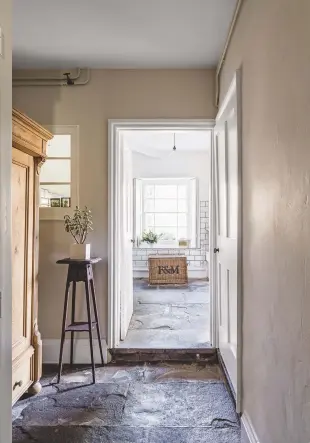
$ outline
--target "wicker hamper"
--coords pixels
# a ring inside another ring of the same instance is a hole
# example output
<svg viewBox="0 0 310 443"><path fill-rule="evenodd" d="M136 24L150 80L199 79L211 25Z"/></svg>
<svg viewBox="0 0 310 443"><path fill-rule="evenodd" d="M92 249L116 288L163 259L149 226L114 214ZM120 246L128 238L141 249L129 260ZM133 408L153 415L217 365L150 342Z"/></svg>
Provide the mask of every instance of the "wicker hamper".
<svg viewBox="0 0 310 443"><path fill-rule="evenodd" d="M187 260L185 256L151 256L148 258L149 276L149 285L166 284L188 284Z"/></svg>

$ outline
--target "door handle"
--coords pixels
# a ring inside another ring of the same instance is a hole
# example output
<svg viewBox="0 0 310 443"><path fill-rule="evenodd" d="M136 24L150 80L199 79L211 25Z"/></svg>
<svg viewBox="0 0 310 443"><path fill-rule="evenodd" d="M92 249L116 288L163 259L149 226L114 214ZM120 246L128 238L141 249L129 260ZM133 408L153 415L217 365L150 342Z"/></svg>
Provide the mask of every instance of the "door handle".
<svg viewBox="0 0 310 443"><path fill-rule="evenodd" d="M134 239L133 239L131 239L131 243L133 243L134 245L135 241Z"/></svg>
<svg viewBox="0 0 310 443"><path fill-rule="evenodd" d="M214 253L218 253L219 252L219 248L214 248Z"/></svg>

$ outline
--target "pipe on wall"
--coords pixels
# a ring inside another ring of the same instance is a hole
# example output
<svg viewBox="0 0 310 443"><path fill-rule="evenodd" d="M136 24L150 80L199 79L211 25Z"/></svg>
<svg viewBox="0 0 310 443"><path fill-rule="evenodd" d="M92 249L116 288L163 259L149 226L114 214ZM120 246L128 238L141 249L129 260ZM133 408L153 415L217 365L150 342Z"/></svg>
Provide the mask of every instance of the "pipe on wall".
<svg viewBox="0 0 310 443"><path fill-rule="evenodd" d="M42 78L38 77L18 77L14 78L13 76L13 81L59 81L63 80L63 76L59 77L46 77ZM77 70L77 74L74 76L69 75L72 80L76 80L80 77L81 73L81 68L79 68Z"/></svg>
<svg viewBox="0 0 310 443"><path fill-rule="evenodd" d="M239 15L243 2L243 0L238 0L229 30L227 38L225 44L224 49L217 67L216 74L216 78L215 83L216 81L215 90L215 106L218 107L219 105L220 88L219 86L220 82L219 80L222 69L228 49L229 45L231 41L232 37Z"/></svg>
<svg viewBox="0 0 310 443"><path fill-rule="evenodd" d="M76 78L79 79L83 73L84 71L85 73L85 79L74 83L75 84L71 86L67 85L67 83L65 79L59 79L49 80L41 79L27 80L13 79L13 87L36 86L70 86L68 87L80 86L88 84L90 80L90 69L79 69L79 71L80 75ZM75 77L71 77L71 79L75 79Z"/></svg>

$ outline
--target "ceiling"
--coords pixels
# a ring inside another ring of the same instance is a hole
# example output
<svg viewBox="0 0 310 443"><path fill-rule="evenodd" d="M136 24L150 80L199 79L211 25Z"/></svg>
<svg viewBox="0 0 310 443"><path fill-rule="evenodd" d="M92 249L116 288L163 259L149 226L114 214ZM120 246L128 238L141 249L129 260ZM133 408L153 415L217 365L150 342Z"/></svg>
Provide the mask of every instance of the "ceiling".
<svg viewBox="0 0 310 443"><path fill-rule="evenodd" d="M170 131L158 131L128 131L125 135L125 141L131 150L150 157L161 158L167 154L173 152L172 150L174 145L174 133L175 135L175 139L176 153L185 152L189 153L200 152L208 152L208 150L211 146L211 139L212 131L178 131L174 132Z"/></svg>
<svg viewBox="0 0 310 443"><path fill-rule="evenodd" d="M229 27L237 0L13 0L13 64L15 68L71 68L78 67L101 68L199 68L216 66L224 46Z"/></svg>

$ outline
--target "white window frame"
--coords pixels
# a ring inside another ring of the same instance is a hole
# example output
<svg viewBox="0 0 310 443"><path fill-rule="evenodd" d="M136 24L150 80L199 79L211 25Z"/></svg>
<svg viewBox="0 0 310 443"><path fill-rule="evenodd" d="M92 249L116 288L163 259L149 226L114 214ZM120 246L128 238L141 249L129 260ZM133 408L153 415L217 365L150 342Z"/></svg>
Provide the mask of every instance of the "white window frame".
<svg viewBox="0 0 310 443"><path fill-rule="evenodd" d="M200 217L198 179L195 177L166 177L146 178L143 177L134 179L134 212L133 237L136 241L136 246L141 248L145 247L144 244L138 244L138 240L145 229L144 191L145 186L152 184L161 185L173 184L178 185L186 184L189 190L190 182L194 182L195 189L194 202L189 195L187 196L188 206L189 209L187 214L188 220L188 234L187 238L191 240L190 248L196 248L200 247L200 234L199 223ZM137 206L137 180L141 180L141 197L142 201L140 202L141 210L141 217L140 222L141 228L141 232L138 232L136 225L137 225L136 221L138 217L136 206ZM160 240L155 246L159 248L179 248L178 241L177 239L174 241L170 241ZM192 224L191 219L194 212L195 216L195 220ZM179 213L177 212L172 212L172 214Z"/></svg>
<svg viewBox="0 0 310 443"><path fill-rule="evenodd" d="M63 220L65 214L71 213L76 206L79 206L79 126L75 125L45 125L46 129L48 129L52 134L57 135L71 135L71 148L70 152L71 168L70 193L71 203L71 208L55 207L40 207L39 212L40 216L40 220Z"/></svg>

